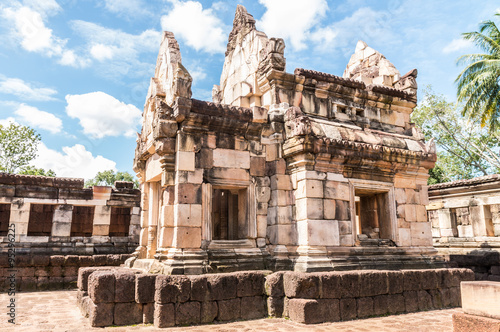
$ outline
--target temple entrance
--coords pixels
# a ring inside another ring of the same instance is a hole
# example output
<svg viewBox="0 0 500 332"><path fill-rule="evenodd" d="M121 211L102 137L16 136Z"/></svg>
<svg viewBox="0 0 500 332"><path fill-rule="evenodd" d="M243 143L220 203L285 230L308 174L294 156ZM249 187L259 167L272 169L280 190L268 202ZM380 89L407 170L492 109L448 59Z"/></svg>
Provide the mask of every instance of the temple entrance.
<svg viewBox="0 0 500 332"><path fill-rule="evenodd" d="M243 239L247 237L246 208L246 189L228 189L214 188L212 194L212 215L213 229L212 240L234 240Z"/></svg>

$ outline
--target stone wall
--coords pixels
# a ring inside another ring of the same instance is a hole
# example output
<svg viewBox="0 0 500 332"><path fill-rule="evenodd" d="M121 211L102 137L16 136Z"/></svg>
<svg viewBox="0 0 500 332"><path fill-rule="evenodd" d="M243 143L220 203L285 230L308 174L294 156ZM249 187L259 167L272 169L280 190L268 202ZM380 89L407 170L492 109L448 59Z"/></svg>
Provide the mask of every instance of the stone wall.
<svg viewBox="0 0 500 332"><path fill-rule="evenodd" d="M463 269L410 270L400 271L361 271L310 273L254 271L196 276L176 276L144 274L137 270L107 267L80 268L78 279L78 304L83 314L89 318L92 326L128 325L153 322L156 328L218 322L255 319L267 317L286 317L298 322L310 324L332 321L350 320L360 318L460 306L460 282L475 279L471 270Z"/></svg>
<svg viewBox="0 0 500 332"><path fill-rule="evenodd" d="M433 185L428 187L429 201L427 208L428 218L432 225L433 244L440 254L444 256L454 266L470 268L476 273L476 280L485 280L500 281L500 175L496 174L477 178Z"/></svg>
<svg viewBox="0 0 500 332"><path fill-rule="evenodd" d="M132 252L138 244L140 224L140 191L133 188L133 182L116 182L114 187L104 186L95 186L91 188L84 188L84 179L58 178L0 173L0 242L2 246L2 253L6 253L8 244L14 244L16 255L34 254L41 255L83 255L106 254L123 254Z"/></svg>
<svg viewBox="0 0 500 332"><path fill-rule="evenodd" d="M73 255L61 256L63 255L38 255L23 255L15 257L15 266L11 265L6 255L0 256L0 277L2 281L0 284L0 292L6 292L15 288L18 291L40 291L58 289L71 289L76 288L79 268L83 267L110 266L118 266L131 256L130 254L87 255L83 256ZM15 277L11 278L14 273Z"/></svg>

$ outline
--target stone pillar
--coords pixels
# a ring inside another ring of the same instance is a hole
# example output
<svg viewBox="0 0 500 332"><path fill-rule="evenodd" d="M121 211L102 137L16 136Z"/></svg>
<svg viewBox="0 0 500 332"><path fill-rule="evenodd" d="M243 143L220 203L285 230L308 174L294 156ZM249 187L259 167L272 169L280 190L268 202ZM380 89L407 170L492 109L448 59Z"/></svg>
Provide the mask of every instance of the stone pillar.
<svg viewBox="0 0 500 332"><path fill-rule="evenodd" d="M109 236L109 230L111 218L111 207L106 205L96 205L95 208L94 213L93 232L93 236Z"/></svg>
<svg viewBox="0 0 500 332"><path fill-rule="evenodd" d="M484 205L479 205L469 207L472 226L475 237L480 236L494 236L494 232L491 214L491 212L488 205Z"/></svg>
<svg viewBox="0 0 500 332"><path fill-rule="evenodd" d="M12 202L11 207L9 225L15 224L15 241L19 242L21 236L27 236L28 230L29 217L30 209L30 203L24 203L24 198L15 198Z"/></svg>
<svg viewBox="0 0 500 332"><path fill-rule="evenodd" d="M71 233L71 229L73 206L71 205L58 205L54 211L52 227L51 235L54 237L69 237Z"/></svg>
<svg viewBox="0 0 500 332"><path fill-rule="evenodd" d="M148 231L147 254L147 258L154 258L155 252L156 254L157 242L156 244L157 236L158 217L159 209L159 182L149 182L148 205Z"/></svg>
<svg viewBox="0 0 500 332"><path fill-rule="evenodd" d="M138 258L143 259L148 255L146 254L149 234L148 233L149 211L149 199L148 201L149 183L144 181L141 185L141 205L140 226L139 245L135 252Z"/></svg>

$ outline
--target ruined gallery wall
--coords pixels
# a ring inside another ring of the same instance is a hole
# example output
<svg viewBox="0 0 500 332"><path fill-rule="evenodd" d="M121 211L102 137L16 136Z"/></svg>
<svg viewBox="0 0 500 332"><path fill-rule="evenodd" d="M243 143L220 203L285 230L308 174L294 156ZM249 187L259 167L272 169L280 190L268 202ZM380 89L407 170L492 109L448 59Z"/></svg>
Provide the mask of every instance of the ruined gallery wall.
<svg viewBox="0 0 500 332"><path fill-rule="evenodd" d="M429 187L429 204L427 208L428 217L432 225L432 231L434 246L441 255L445 255L449 261L458 266L472 268L476 274L476 280L489 280L500 281L500 176L496 174L477 178L433 185Z"/></svg>
<svg viewBox="0 0 500 332"><path fill-rule="evenodd" d="M44 289L57 287L74 286L79 266L106 265L120 265L135 248L138 242L140 208L139 206L140 192L132 188L133 184L129 182L116 182L114 187L97 186L85 189L83 179L58 178L0 173L0 226L1 258L0 271L2 277L10 276L12 268L16 269L16 288L25 290ZM6 277L0 286L1 290L12 286Z"/></svg>

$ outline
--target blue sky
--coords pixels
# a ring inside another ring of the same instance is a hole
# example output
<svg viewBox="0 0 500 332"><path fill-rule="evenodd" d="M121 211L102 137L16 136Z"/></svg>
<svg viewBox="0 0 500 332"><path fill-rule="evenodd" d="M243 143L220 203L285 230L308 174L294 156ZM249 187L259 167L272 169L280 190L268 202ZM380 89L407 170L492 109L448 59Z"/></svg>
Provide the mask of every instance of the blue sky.
<svg viewBox="0 0 500 332"><path fill-rule="evenodd" d="M98 171L108 169L131 172L135 145L136 131L140 131L141 115L150 78L153 74L162 30L174 31L180 46L184 64L193 77L193 98L210 101L212 86L219 83L227 40L237 4L243 4L257 21L257 28L271 37L283 37L286 44L285 54L288 73L299 67L341 75L359 38L386 56L402 74L414 68L419 70L418 82L420 89L430 83L436 91L453 100L455 95L454 79L461 69L455 65L456 57L476 50L461 38L460 33L477 30L480 21L492 19L500 6L497 1L392 0L388 1L353 0L335 1L315 0L203 1L159 0L27 0L21 1L3 0L0 5L0 124L12 121L35 128L43 136L38 158L33 162L37 167L51 168L60 176L91 178Z"/></svg>

